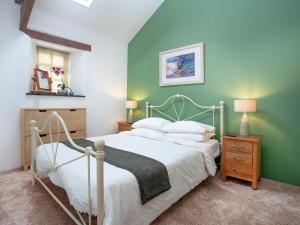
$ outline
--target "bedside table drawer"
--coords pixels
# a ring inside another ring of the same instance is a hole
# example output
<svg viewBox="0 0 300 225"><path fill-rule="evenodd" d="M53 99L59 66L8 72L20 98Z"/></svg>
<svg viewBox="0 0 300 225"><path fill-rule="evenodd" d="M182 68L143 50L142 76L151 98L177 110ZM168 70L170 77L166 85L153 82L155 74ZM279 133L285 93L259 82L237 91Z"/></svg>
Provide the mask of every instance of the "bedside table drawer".
<svg viewBox="0 0 300 225"><path fill-rule="evenodd" d="M243 165L236 163L232 163L227 165L227 173L229 176L238 177L242 177L251 178L252 174L252 169L253 169L251 165Z"/></svg>
<svg viewBox="0 0 300 225"><path fill-rule="evenodd" d="M231 162L234 163L239 163L244 165L248 165L252 166L252 155L247 154L243 154L234 152L226 152L226 160Z"/></svg>
<svg viewBox="0 0 300 225"><path fill-rule="evenodd" d="M230 152L236 152L247 153L252 154L253 150L252 148L252 144L251 142L243 141L227 140L225 143L227 151Z"/></svg>
<svg viewBox="0 0 300 225"><path fill-rule="evenodd" d="M132 129L131 124L129 124L125 122L118 122L118 132L127 131L131 131Z"/></svg>

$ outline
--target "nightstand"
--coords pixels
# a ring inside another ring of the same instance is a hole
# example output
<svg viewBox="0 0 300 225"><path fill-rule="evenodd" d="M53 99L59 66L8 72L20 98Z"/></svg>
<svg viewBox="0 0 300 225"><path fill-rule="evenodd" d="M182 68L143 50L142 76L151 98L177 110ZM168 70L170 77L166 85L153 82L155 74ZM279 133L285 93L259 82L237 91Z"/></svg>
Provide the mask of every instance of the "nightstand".
<svg viewBox="0 0 300 225"><path fill-rule="evenodd" d="M132 124L125 122L118 122L118 132L125 131L129 131L133 128L131 126Z"/></svg>
<svg viewBox="0 0 300 225"><path fill-rule="evenodd" d="M222 167L221 177L224 182L227 176L241 179L246 180L252 182L252 189L257 189L257 182L260 177L260 152L261 136L231 136L223 135L222 154Z"/></svg>

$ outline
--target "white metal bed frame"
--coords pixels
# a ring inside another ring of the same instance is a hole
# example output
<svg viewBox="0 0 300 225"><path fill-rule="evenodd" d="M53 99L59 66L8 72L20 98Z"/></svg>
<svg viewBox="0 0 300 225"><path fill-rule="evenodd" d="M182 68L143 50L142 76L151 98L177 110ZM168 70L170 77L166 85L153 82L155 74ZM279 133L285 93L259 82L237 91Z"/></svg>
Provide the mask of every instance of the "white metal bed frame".
<svg viewBox="0 0 300 225"><path fill-rule="evenodd" d="M92 209L91 189L90 174L90 157L93 156L96 158L97 178L97 225L103 225L104 215L104 193L103 170L103 165L105 153L104 152L104 140L100 138L95 141L96 152L90 147L83 148L75 144L71 138L67 128L62 118L56 112L52 112L47 119L44 124L43 128L40 130L36 125L36 121L32 120L31 123L31 137L32 157L31 168L30 168L32 175L32 185L35 185L35 181L37 180L53 198L63 209L72 220L78 225L87 225L80 213L75 209L78 215L79 219L75 217L72 213L59 199L46 185L38 175L36 168L36 158L37 144L39 141L42 146L44 144L40 136L41 132L42 134L49 126L49 131L51 144L51 148L53 156L52 169L47 172L54 171L63 166L85 157L87 157L87 165L88 187L88 202L89 200L88 224L91 225ZM56 159L59 142L60 130L60 125L61 125L66 135L68 140L73 147L84 154L81 156L68 161L61 164L56 164ZM56 119L58 129L56 143L53 142L53 134L51 128L51 121Z"/></svg>
<svg viewBox="0 0 300 225"><path fill-rule="evenodd" d="M90 157L93 156L96 158L97 176L97 225L103 225L104 217L104 179L103 166L105 154L104 151L104 140L101 138L97 139L94 144L97 150L96 152L90 147L83 148L75 144L71 137L67 128L62 118L55 111L47 118L41 130L36 125L36 121L32 120L31 123L31 137L32 159L31 165L32 185L35 185L37 180L44 188L62 208L73 221L78 225L87 225L80 213L76 210L78 217L77 219L73 214L60 200L46 185L39 176L36 169L36 155L38 144L38 142L44 147L40 136L48 127L50 136L52 154L53 158L52 167L48 172L56 170L63 166L85 157L87 158L88 193L89 208L88 217L88 225L91 225L92 209L91 189L90 174L91 176L90 167ZM153 117L153 110L163 115L173 121L188 120L206 113L212 112L213 116L213 126L215 122L215 110L220 108L220 135L223 135L224 124L224 102L220 101L220 106L201 106L188 97L180 94L176 94L168 98L166 101L159 105L149 105L149 102L146 102L146 117ZM64 132L66 135L69 142L74 148L83 153L83 155L68 161L61 164L57 164L56 161L60 135L60 126L62 127ZM186 100L198 108L201 112L183 119L181 119L185 104L185 100ZM167 105L170 101L176 116L175 118L167 114L158 109ZM58 131L55 135L57 136L56 142L53 142L53 133L51 129L51 123L53 120L57 122ZM182 101L182 107L179 113L175 105L175 103L178 99Z"/></svg>
<svg viewBox="0 0 300 225"><path fill-rule="evenodd" d="M146 103L146 117L152 117L153 115L153 111L154 111L164 116L172 121L186 121L210 112L212 112L212 126L215 126L215 111L219 109L220 111L220 141L222 144L222 138L221 138L224 132L224 101L220 101L220 105L218 106L213 105L211 106L202 106L193 101L192 99L184 95L178 94L174 94L176 95L171 96L162 103L163 104L157 105L150 105L148 101ZM182 118L186 100L189 104L190 103L200 110L200 112L193 115ZM169 115L163 112L159 109L165 107L169 103L171 103L171 105L174 111L176 117L172 116ZM177 110L175 103L179 101L181 101L182 105L180 111Z"/></svg>

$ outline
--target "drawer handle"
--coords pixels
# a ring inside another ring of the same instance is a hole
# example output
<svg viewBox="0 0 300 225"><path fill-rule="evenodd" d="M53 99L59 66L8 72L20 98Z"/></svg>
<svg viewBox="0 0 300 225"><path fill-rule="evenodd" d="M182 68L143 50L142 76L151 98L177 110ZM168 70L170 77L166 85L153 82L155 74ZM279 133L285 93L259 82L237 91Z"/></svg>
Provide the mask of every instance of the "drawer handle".
<svg viewBox="0 0 300 225"><path fill-rule="evenodd" d="M242 148L244 146L232 144L232 147L238 148Z"/></svg>
<svg viewBox="0 0 300 225"><path fill-rule="evenodd" d="M39 110L39 112L47 112L47 110Z"/></svg>
<svg viewBox="0 0 300 225"><path fill-rule="evenodd" d="M232 170L237 173L243 173L241 171L234 169Z"/></svg>
<svg viewBox="0 0 300 225"><path fill-rule="evenodd" d="M41 134L40 137L45 137L49 134Z"/></svg>
<svg viewBox="0 0 300 225"><path fill-rule="evenodd" d="M240 157L235 157L232 159L240 161L244 161L245 160L238 158Z"/></svg>
<svg viewBox="0 0 300 225"><path fill-rule="evenodd" d="M72 112L76 111L76 109L70 109L71 113Z"/></svg>
<svg viewBox="0 0 300 225"><path fill-rule="evenodd" d="M76 131L70 131L71 135L72 134L76 133Z"/></svg>

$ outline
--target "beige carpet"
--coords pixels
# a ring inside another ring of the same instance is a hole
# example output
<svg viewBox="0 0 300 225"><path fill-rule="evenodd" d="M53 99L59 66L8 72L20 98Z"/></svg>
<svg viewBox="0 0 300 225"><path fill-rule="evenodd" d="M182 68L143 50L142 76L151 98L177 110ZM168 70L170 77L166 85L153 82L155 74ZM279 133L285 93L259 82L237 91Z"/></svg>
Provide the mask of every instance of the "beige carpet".
<svg viewBox="0 0 300 225"><path fill-rule="evenodd" d="M212 177L205 181L169 209L152 223L152 225L214 225L218 224L229 225L246 225L250 224L265 225L300 225L300 187L285 184L269 180L263 179L258 186L258 190L253 191L248 183L243 181L231 180L223 182L217 177ZM29 174L21 171L11 171L13 172L0 173L0 225L70 225L74 224L60 208L57 204L44 190L39 184L32 188ZM47 182L55 192L67 202L67 198L64 191L54 186L48 180Z"/></svg>

